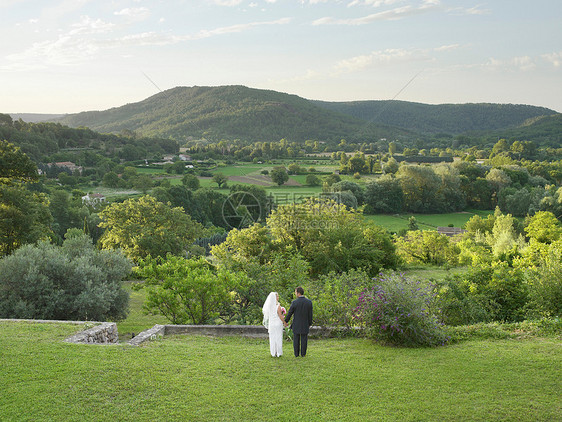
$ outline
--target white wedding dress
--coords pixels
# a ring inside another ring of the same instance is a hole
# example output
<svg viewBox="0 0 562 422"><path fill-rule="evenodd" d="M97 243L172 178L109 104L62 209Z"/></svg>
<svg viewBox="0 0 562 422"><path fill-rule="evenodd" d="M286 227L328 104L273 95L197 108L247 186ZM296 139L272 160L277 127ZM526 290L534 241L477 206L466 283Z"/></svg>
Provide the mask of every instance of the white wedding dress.
<svg viewBox="0 0 562 422"><path fill-rule="evenodd" d="M279 303L277 301L277 293L272 292L268 297L263 307L263 313L264 315L263 324L268 330L269 336L270 352L273 357L278 357L282 356L283 330L284 328L283 323L278 314Z"/></svg>

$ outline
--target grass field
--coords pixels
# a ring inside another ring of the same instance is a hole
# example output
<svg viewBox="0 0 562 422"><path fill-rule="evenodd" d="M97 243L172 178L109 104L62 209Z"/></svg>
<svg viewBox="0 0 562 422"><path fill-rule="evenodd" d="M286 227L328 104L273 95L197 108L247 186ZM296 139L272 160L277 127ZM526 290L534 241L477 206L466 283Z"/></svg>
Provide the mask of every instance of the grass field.
<svg viewBox="0 0 562 422"><path fill-rule="evenodd" d="M137 348L125 345L106 346L69 344L61 341L78 329L68 325L0 322L0 360L3 366L0 381L0 419L8 421L174 421L254 421L292 420L315 421L325 420L374 421L559 421L561 413L562 365L561 342L554 339L501 340L471 341L432 349L412 349L384 347L363 339L310 340L308 357L296 359L290 355L290 344L285 343L285 355L278 359L270 357L266 340L180 336L153 341Z"/></svg>
<svg viewBox="0 0 562 422"><path fill-rule="evenodd" d="M414 213L402 214L388 214L364 215L365 221L372 222L385 228L391 232L397 232L408 227L408 220L411 215L415 217L420 230L435 230L439 226L447 226L452 223L454 227L461 227L474 215L479 215L484 217L494 211L469 211L453 213L437 214L418 214Z"/></svg>
<svg viewBox="0 0 562 422"><path fill-rule="evenodd" d="M131 287L132 282L124 282L124 289L128 292L130 296L128 317L124 320L117 323L120 342L128 341L132 338L132 334L137 335L141 332L152 327L156 324L169 324L170 322L164 317L160 315L146 315L142 308L146 297L146 292L143 290L133 291Z"/></svg>

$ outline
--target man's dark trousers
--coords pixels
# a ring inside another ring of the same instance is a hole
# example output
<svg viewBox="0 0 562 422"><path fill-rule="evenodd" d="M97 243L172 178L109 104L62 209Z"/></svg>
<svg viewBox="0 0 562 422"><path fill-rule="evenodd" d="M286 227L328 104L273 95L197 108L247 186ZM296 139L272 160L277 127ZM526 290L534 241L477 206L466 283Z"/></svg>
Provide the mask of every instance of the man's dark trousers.
<svg viewBox="0 0 562 422"><path fill-rule="evenodd" d="M308 334L298 334L294 333L293 337L293 341L294 353L296 357L298 357L300 352L300 356L306 356L307 346Z"/></svg>

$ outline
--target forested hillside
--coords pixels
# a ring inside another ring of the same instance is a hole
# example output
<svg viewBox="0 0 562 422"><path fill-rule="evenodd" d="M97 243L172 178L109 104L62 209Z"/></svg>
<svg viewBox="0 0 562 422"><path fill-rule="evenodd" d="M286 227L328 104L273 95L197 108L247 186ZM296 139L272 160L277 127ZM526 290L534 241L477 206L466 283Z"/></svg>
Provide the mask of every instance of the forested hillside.
<svg viewBox="0 0 562 422"><path fill-rule="evenodd" d="M31 123L36 123L48 121L52 121L52 120L64 117L64 114L52 114L30 113L9 113L9 114L13 120L18 120L20 119L26 122Z"/></svg>
<svg viewBox="0 0 562 422"><path fill-rule="evenodd" d="M75 161L80 154L85 162L89 160L84 157L97 155L105 157L120 158L126 160L135 160L149 158L153 156L159 157L165 153L176 153L180 150L178 143L171 139L139 137L129 133L119 135L98 133L88 128L73 128L57 123L44 122L36 123L28 123L21 120L13 121L10 115L0 114L0 140L5 140L17 146L36 163L52 161Z"/></svg>
<svg viewBox="0 0 562 422"><path fill-rule="evenodd" d="M517 127L523 124L529 119L544 116L558 114L554 111L546 108L526 105L500 104L449 104L433 105L401 101L365 101L343 102L330 102L314 101L314 103L327 109L349 115L372 123L389 125L399 127L426 134L436 134L443 133L454 135L474 131L490 131Z"/></svg>
<svg viewBox="0 0 562 422"><path fill-rule="evenodd" d="M239 139L243 141L275 141L283 138L293 141L317 140L331 142L338 142L343 138L352 141L364 141L382 138L399 139L415 135L405 130L369 124L349 116L327 110L307 100L297 96L273 91L253 89L241 86L224 86L222 87L177 87L155 95L140 102L104 111L90 111L64 117L58 121L73 127L85 126L97 131L117 133L126 130L134 131L145 136L167 137L181 141L191 137L215 140L228 139Z"/></svg>
<svg viewBox="0 0 562 422"><path fill-rule="evenodd" d="M547 146L555 148L562 146L561 130L562 126L562 114L554 114L556 115L545 116L529 119L518 127L501 130L496 130L483 135L490 140L496 140L502 138L510 140L532 140L536 145Z"/></svg>

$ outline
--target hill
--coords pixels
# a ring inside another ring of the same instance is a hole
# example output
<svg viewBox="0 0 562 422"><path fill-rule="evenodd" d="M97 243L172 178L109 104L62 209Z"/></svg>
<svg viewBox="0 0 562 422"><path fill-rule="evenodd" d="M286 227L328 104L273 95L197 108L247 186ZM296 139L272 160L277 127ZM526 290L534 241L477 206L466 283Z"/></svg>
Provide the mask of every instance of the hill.
<svg viewBox="0 0 562 422"><path fill-rule="evenodd" d="M499 104L482 103L478 104L449 104L433 105L411 102L390 100L385 101L324 102L320 101L312 101L316 104L328 110L341 113L370 122L398 127L425 134L444 134L455 135L473 131L494 131L502 129L515 128L523 124L530 119L557 114L557 112L546 108L527 105Z"/></svg>
<svg viewBox="0 0 562 422"><path fill-rule="evenodd" d="M238 139L245 141L272 141L284 138L291 141L304 141L309 139L332 142L339 141L343 138L350 141L370 141L381 138L399 139L415 135L408 131L381 125L373 125L347 115L325 109L304 98L274 91L253 89L242 86L223 86L221 87L178 87L164 91L140 102L126 105L104 111L92 111L68 115L56 121L74 127L86 126L96 131L118 133L124 131L133 131L146 136L166 137L182 141L187 139L204 137L211 140Z"/></svg>
<svg viewBox="0 0 562 422"><path fill-rule="evenodd" d="M12 118L14 120L18 120L20 119L26 122L31 123L36 123L40 122L49 121L60 118L64 116L64 114L51 114L29 113L8 113Z"/></svg>
<svg viewBox="0 0 562 422"><path fill-rule="evenodd" d="M493 131L483 136L491 140L496 140L500 138L504 138L512 141L517 140L523 141L526 140L531 140L538 145L558 148L562 147L562 114L543 116L526 120L523 124L515 128Z"/></svg>

